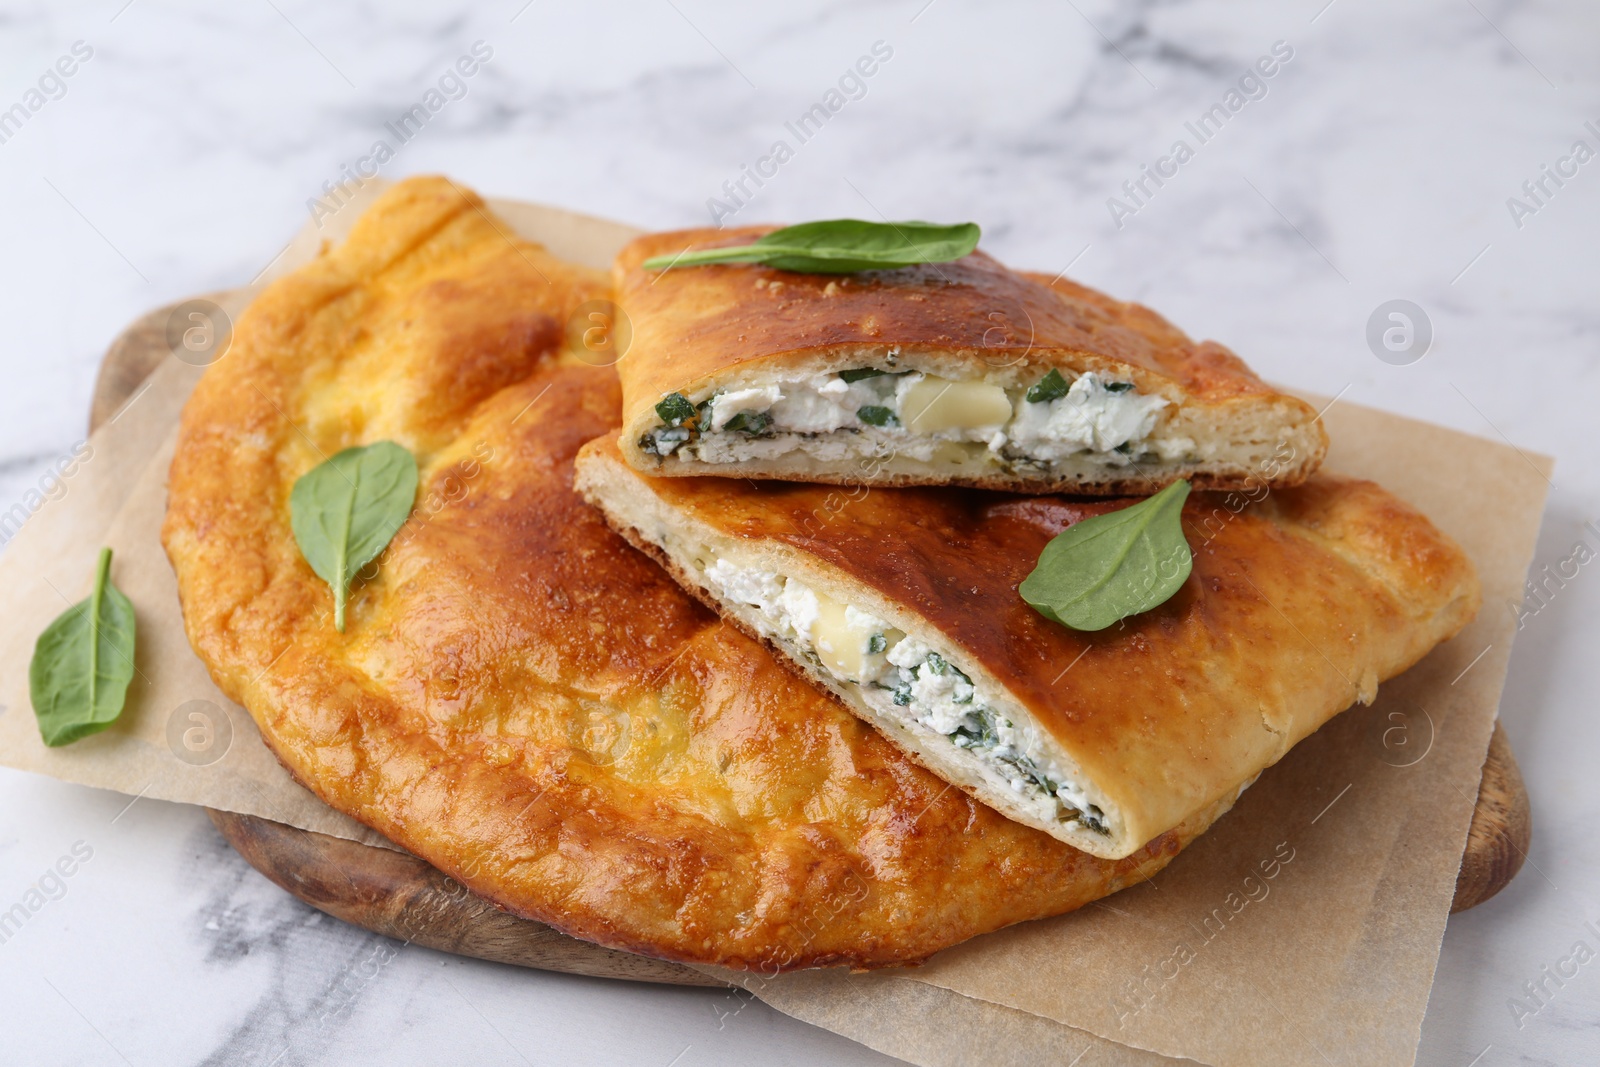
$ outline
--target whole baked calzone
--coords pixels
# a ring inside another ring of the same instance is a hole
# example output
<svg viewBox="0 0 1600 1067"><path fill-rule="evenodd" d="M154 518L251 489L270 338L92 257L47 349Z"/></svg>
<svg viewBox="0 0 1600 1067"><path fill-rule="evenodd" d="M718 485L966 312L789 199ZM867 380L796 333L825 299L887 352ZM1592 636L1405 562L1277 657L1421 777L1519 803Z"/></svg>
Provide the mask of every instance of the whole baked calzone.
<svg viewBox="0 0 1600 1067"><path fill-rule="evenodd" d="M1205 489L1297 485L1319 467L1328 439L1314 408L1267 386L1233 352L1211 341L1197 343L1149 308L1117 300L1059 277L1012 271L980 251L950 262L842 275L804 274L749 263L646 270L644 262L694 249L747 244L771 228L652 233L621 251L614 268L619 301L631 319L631 348L619 367L623 385L622 455L632 467L652 475L718 475L857 485L955 484L1023 492L1150 493L1182 477Z"/></svg>
<svg viewBox="0 0 1600 1067"><path fill-rule="evenodd" d="M676 960L772 969L829 964L875 966L905 961L1014 922L1064 912L1154 873L1232 803L1232 796L1121 861L1101 860L1005 818L930 774L736 628L723 623L608 527L571 489L573 455L586 440L617 432L620 394L614 374L561 355L566 322L581 303L606 291L606 279L515 238L474 196L439 178L397 184L358 224L348 242L267 290L239 320L231 352L208 370L184 410L163 539L177 574L189 639L220 687L249 710L273 752L312 791L512 912L602 944ZM344 634L333 626L331 591L299 554L290 526L290 487L326 455L383 439L413 450L422 468L416 509L383 556L355 584Z"/></svg>

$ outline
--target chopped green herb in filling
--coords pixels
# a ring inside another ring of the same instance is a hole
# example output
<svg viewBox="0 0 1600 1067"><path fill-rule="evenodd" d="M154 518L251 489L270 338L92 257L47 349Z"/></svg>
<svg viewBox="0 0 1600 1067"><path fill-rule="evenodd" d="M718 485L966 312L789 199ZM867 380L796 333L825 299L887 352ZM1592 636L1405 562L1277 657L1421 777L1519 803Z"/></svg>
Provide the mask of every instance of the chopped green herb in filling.
<svg viewBox="0 0 1600 1067"><path fill-rule="evenodd" d="M1027 402L1034 403L1050 402L1066 396L1070 388L1069 384L1057 369L1051 369L1044 377L1027 391L1025 398Z"/></svg>
<svg viewBox="0 0 1600 1067"><path fill-rule="evenodd" d="M985 708L980 708L969 715L950 737L955 746L965 749L978 748L991 748L998 744L998 734L992 712Z"/></svg>
<svg viewBox="0 0 1600 1067"><path fill-rule="evenodd" d="M899 419L892 410L887 407L874 405L867 405L858 409L857 415L861 422L877 427L894 426L899 426Z"/></svg>
<svg viewBox="0 0 1600 1067"><path fill-rule="evenodd" d="M1070 390L1071 385L1057 369L1052 369L1025 393L1025 399L1031 403L1046 403L1065 397ZM1134 389L1134 382L1104 382L1103 387L1107 392L1115 394L1127 393Z"/></svg>
<svg viewBox="0 0 1600 1067"><path fill-rule="evenodd" d="M663 422L672 427L677 427L695 415L695 408L687 398L680 393L672 393L661 400L655 407L656 412Z"/></svg>
<svg viewBox="0 0 1600 1067"><path fill-rule="evenodd" d="M877 377L887 376L898 378L914 373L908 370L898 371L891 371L873 368L859 368L839 372L838 378L848 384Z"/></svg>
<svg viewBox="0 0 1600 1067"><path fill-rule="evenodd" d="M740 412L732 417L721 428L726 431L741 431L752 436L758 436L767 433L771 428L774 420L770 414L765 412Z"/></svg>
<svg viewBox="0 0 1600 1067"><path fill-rule="evenodd" d="M689 427L675 427L656 430L642 436L639 443L641 450L647 454L662 457L668 456L690 439L691 433Z"/></svg>
<svg viewBox="0 0 1600 1067"><path fill-rule="evenodd" d="M886 651L887 645L887 641L886 636L882 633L873 633L869 639L868 644L868 650L869 654L880 654Z"/></svg>
<svg viewBox="0 0 1600 1067"><path fill-rule="evenodd" d="M1001 739L1000 726L1010 729L1014 725L988 706L976 705L966 710L950 732L930 719L923 719L918 707L911 708L924 723L943 733L954 745L965 750L985 753L988 757L1011 768L1022 781L1050 796L1058 797L1059 783L1054 781L1028 756L1012 749ZM914 694L914 683L926 672L931 675L954 678L958 681L949 698L952 704L973 704L975 691L968 676L938 653L930 651L922 662L902 671L902 681L892 689L892 702L898 706L911 706L919 700ZM1102 811L1092 804L1084 811L1062 800L1062 809L1058 817L1064 821L1075 822L1092 831L1103 834L1109 833Z"/></svg>

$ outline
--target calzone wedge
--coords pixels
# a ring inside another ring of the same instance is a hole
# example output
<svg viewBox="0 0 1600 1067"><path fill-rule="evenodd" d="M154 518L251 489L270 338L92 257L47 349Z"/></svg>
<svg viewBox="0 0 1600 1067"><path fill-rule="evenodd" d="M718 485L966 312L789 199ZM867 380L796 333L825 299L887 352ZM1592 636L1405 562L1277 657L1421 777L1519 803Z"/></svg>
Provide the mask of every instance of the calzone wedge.
<svg viewBox="0 0 1600 1067"><path fill-rule="evenodd" d="M590 443L579 457L577 485L625 537L656 555L679 581L736 626L760 638L924 766L1006 815L1100 857L1123 857L1219 800L1231 800L1267 766L1353 701L1372 702L1379 682L1399 673L1467 624L1480 602L1476 573L1462 550L1417 512L1372 483L1323 475L1237 510L1221 494L1193 493L1182 516L1193 555L1193 571L1179 592L1159 607L1093 634L1071 630L1038 614L1016 592L1050 539L1071 524L1131 503L927 488L862 491L718 478L653 478L638 474L610 439Z"/></svg>
<svg viewBox="0 0 1600 1067"><path fill-rule="evenodd" d="M613 267L619 300L631 325L631 343L619 365L624 394L623 457L637 470L659 475L717 475L849 484L954 484L1025 492L1144 493L1186 477L1196 486L1224 489L1298 484L1317 468L1326 450L1326 435L1312 407L1265 386L1232 351L1212 342L1196 343L1154 312L1059 278L1011 271L980 251L952 262L844 275L794 273L751 264L644 269L644 260L696 248L748 243L767 229L685 231L642 237L623 250Z"/></svg>

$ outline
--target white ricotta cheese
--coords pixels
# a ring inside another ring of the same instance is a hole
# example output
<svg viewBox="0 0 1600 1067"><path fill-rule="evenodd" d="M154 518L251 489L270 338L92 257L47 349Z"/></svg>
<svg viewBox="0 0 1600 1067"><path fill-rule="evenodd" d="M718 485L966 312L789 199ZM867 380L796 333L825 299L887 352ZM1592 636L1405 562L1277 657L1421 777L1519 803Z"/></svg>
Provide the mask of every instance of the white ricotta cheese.
<svg viewBox="0 0 1600 1067"><path fill-rule="evenodd" d="M1160 412L1169 402L1163 397L1140 394L1133 390L1111 391L1095 373L1087 373L1074 380L1066 395L1049 402L1024 402L1006 432L1014 444L1030 456L1050 461L1083 451L1111 452L1123 445L1136 442L1141 445L1153 429Z"/></svg>
<svg viewBox="0 0 1600 1067"><path fill-rule="evenodd" d="M763 386L726 392L717 395L712 399L709 416L711 427L714 431L721 431L732 418L739 414L748 412L757 413L767 411L782 395L781 387L775 383Z"/></svg>

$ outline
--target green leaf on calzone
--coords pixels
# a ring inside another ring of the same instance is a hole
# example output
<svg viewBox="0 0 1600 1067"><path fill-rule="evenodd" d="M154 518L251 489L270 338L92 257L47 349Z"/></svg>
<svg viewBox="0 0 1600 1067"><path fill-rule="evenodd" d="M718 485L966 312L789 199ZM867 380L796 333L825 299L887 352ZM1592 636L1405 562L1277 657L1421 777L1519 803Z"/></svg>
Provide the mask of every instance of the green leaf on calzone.
<svg viewBox="0 0 1600 1067"><path fill-rule="evenodd" d="M1192 570L1192 555L1181 526L1181 509L1190 491L1189 482L1179 480L1146 500L1116 511L1086 519L1065 529L1045 546L1035 568L1017 589L1025 601L1047 618L1079 631L1096 631L1165 603L1184 583Z"/></svg>
<svg viewBox="0 0 1600 1067"><path fill-rule="evenodd" d="M331 586L335 599L335 626L343 633L349 587L355 573L380 554L407 519L413 507L418 483L418 466L410 451L389 440L366 445L345 449L297 479L290 496L291 524L299 549L316 574Z"/></svg>
<svg viewBox="0 0 1600 1067"><path fill-rule="evenodd" d="M945 225L913 221L876 223L853 219L837 219L810 222L775 230L746 245L706 249L653 257L641 264L645 270L662 270L710 264L755 263L793 272L835 274L953 261L973 252L982 234L976 223Z"/></svg>

